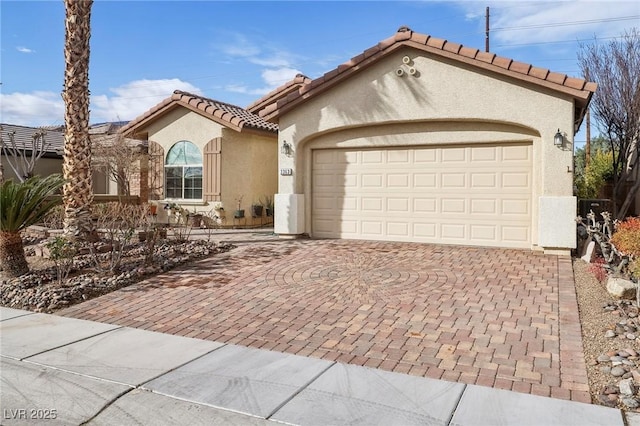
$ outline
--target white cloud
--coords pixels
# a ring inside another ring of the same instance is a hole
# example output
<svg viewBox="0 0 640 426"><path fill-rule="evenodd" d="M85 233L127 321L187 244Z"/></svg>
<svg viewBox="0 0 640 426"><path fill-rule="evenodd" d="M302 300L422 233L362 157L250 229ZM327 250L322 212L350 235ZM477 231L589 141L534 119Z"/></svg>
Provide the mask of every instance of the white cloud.
<svg viewBox="0 0 640 426"><path fill-rule="evenodd" d="M294 61L292 55L287 52L283 51L274 51L270 56L262 57L249 57L248 59L251 63L262 66L269 67L290 67Z"/></svg>
<svg viewBox="0 0 640 426"><path fill-rule="evenodd" d="M294 78L300 71L295 68L295 63L303 58L286 50L270 45L268 41L261 40L238 33L226 33L216 49L231 57L235 61L244 61L262 68L255 71L255 75L261 75L264 87L251 87L245 82L236 82L225 85L224 89L229 92L258 96L263 95L278 87ZM233 42L229 43L230 38Z"/></svg>
<svg viewBox="0 0 640 426"><path fill-rule="evenodd" d="M162 79L158 80L137 80L109 90L116 96L111 96L106 94L91 96L91 123L107 121L130 120L140 115L172 94L174 90L181 90L197 94L201 94L200 89L189 83L176 79Z"/></svg>
<svg viewBox="0 0 640 426"><path fill-rule="evenodd" d="M174 90L181 90L201 95L200 89L189 83L176 79L163 79L159 80L142 80L134 81L118 87L110 89L111 94L91 95L90 122L95 123L109 121L130 120L135 118L143 113L172 94ZM59 124L64 124L64 104L60 93L36 91L31 93L0 94L0 115L2 122L16 125L37 126Z"/></svg>
<svg viewBox="0 0 640 426"><path fill-rule="evenodd" d="M224 90L229 92L257 96L261 96L266 94L278 87L293 79L296 75L300 73L297 69L284 67L284 68L263 70L261 74L263 80L266 84L266 86L259 88L250 88L245 85L239 84L232 84L224 86Z"/></svg>
<svg viewBox="0 0 640 426"><path fill-rule="evenodd" d="M0 94L0 115L2 122L10 124L30 126L40 126L47 125L62 124L64 120L64 104L60 93L39 91L29 93L22 93L18 92L9 94Z"/></svg>
<svg viewBox="0 0 640 426"><path fill-rule="evenodd" d="M17 49L16 50L22 53L35 53L35 50L30 49L25 47L19 46L15 48Z"/></svg>
<svg viewBox="0 0 640 426"><path fill-rule="evenodd" d="M261 75L263 79L267 84L267 85L273 89L278 87L293 79L300 71L294 68L284 67L283 68L273 69L267 69L262 71Z"/></svg>
<svg viewBox="0 0 640 426"><path fill-rule="evenodd" d="M235 57L250 57L255 56L260 54L261 50L259 46L250 42L247 37L241 34L237 33L233 33L228 36L234 40L230 43L228 42L223 44L220 50L230 56Z"/></svg>
<svg viewBox="0 0 640 426"><path fill-rule="evenodd" d="M638 19L616 20L616 18L638 16L639 12L637 2L633 1L586 1L547 2L489 2L490 10L490 21L492 44L498 45L538 43L573 40L591 38L596 34L602 37L618 36L626 29L638 25ZM484 23L484 15L477 14L473 15L477 8L477 2L470 2L458 2L460 6L468 12L468 17L474 17Z"/></svg>
<svg viewBox="0 0 640 426"><path fill-rule="evenodd" d="M223 87L223 89L229 92L249 95L256 96L261 96L271 91L273 89L268 87L258 88L252 88L254 89L249 88L245 85L236 84L232 84Z"/></svg>

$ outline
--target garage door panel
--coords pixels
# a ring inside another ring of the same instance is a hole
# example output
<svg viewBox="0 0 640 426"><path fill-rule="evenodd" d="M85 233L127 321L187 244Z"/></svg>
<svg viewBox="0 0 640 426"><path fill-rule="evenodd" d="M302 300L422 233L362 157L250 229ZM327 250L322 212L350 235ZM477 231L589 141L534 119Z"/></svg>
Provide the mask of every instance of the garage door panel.
<svg viewBox="0 0 640 426"><path fill-rule="evenodd" d="M446 239L453 239L464 240L466 237L465 228L465 224L441 224L441 238Z"/></svg>
<svg viewBox="0 0 640 426"><path fill-rule="evenodd" d="M476 240L483 240L489 242L496 242L498 233L498 225L470 225L470 229L471 239Z"/></svg>
<svg viewBox="0 0 640 426"><path fill-rule="evenodd" d="M411 224L407 222L386 222L386 234L391 237L410 238L410 230Z"/></svg>
<svg viewBox="0 0 640 426"><path fill-rule="evenodd" d="M413 151L414 161L415 164L430 163L437 163L438 161L437 151L433 149L416 149Z"/></svg>
<svg viewBox="0 0 640 426"><path fill-rule="evenodd" d="M506 162L515 161L524 161L526 162L530 161L531 153L530 145L514 145L512 146L508 146L502 147L502 160Z"/></svg>
<svg viewBox="0 0 640 426"><path fill-rule="evenodd" d="M488 199L472 199L470 205L470 214L496 214L498 202L494 199L486 198Z"/></svg>
<svg viewBox="0 0 640 426"><path fill-rule="evenodd" d="M361 160L362 164L381 164L383 163L384 153L381 151L362 151L361 154Z"/></svg>
<svg viewBox="0 0 640 426"><path fill-rule="evenodd" d="M338 224L337 225L341 231L345 236L358 236L358 220L350 220L344 219L335 223Z"/></svg>
<svg viewBox="0 0 640 426"><path fill-rule="evenodd" d="M498 155L499 147L476 147L471 152L471 160L474 162L493 162L498 160Z"/></svg>
<svg viewBox="0 0 640 426"><path fill-rule="evenodd" d="M326 173L318 172L314 177L315 184L318 189L322 188L326 188L327 190L331 191L334 186L336 186L336 181L335 177L337 177L332 173L328 174Z"/></svg>
<svg viewBox="0 0 640 426"><path fill-rule="evenodd" d="M488 173L482 172L484 173L470 173L470 180L472 188L493 188L497 187L498 179L497 173Z"/></svg>
<svg viewBox="0 0 640 426"><path fill-rule="evenodd" d="M361 198L361 210L365 212L371 212L382 213L383 211L384 200L380 197L372 198L366 197Z"/></svg>
<svg viewBox="0 0 640 426"><path fill-rule="evenodd" d="M508 247L530 247L532 170L531 161L531 145L501 145L497 144L459 147L422 147L415 149L395 148L371 150L352 150L330 149L313 151L312 176L312 236L331 238L363 238L367 239L499 246ZM333 158L333 165L327 162Z"/></svg>
<svg viewBox="0 0 640 426"><path fill-rule="evenodd" d="M324 211L330 214L338 208L335 197L314 196L313 201L315 209L319 211Z"/></svg>
<svg viewBox="0 0 640 426"><path fill-rule="evenodd" d="M410 160L412 152L403 148L402 150L390 150L386 152L387 156L387 163L392 164L410 164L411 162Z"/></svg>
<svg viewBox="0 0 640 426"><path fill-rule="evenodd" d="M466 199L446 199L446 198L442 200L441 207L441 213L445 213L447 214L454 213L466 213Z"/></svg>
<svg viewBox="0 0 640 426"><path fill-rule="evenodd" d="M383 235L383 221L377 221L363 220L361 223L361 234L368 236L376 236L378 237Z"/></svg>
<svg viewBox="0 0 640 426"><path fill-rule="evenodd" d="M466 188L466 173L442 173L441 176L442 188Z"/></svg>
<svg viewBox="0 0 640 426"><path fill-rule="evenodd" d="M530 173L520 172L510 172L502 174L502 186L505 188L530 188Z"/></svg>
<svg viewBox="0 0 640 426"><path fill-rule="evenodd" d="M413 177L414 187L419 188L437 188L437 175L434 173L414 173Z"/></svg>
<svg viewBox="0 0 640 426"><path fill-rule="evenodd" d="M361 177L362 180L360 185L364 188L383 188L383 174L363 174Z"/></svg>
<svg viewBox="0 0 640 426"><path fill-rule="evenodd" d="M338 212L340 210L347 212L351 211L352 212L359 212L358 205L359 201L358 197L344 197L337 196L336 200Z"/></svg>
<svg viewBox="0 0 640 426"><path fill-rule="evenodd" d="M422 239L431 240L437 237L437 231L438 225L434 222L417 222L413 224L413 236L419 240Z"/></svg>
<svg viewBox="0 0 640 426"><path fill-rule="evenodd" d="M501 213L505 215L524 215L528 217L530 211L529 202L528 200L522 200L506 199L502 200L501 207Z"/></svg>
<svg viewBox="0 0 640 426"><path fill-rule="evenodd" d="M345 174L341 176L339 175L335 175L335 185L337 186L341 186L346 188L350 187L351 188L355 188L359 186L358 183L358 175L356 174Z"/></svg>
<svg viewBox="0 0 640 426"><path fill-rule="evenodd" d="M410 186L411 176L408 174L387 174L387 188L409 188Z"/></svg>
<svg viewBox="0 0 640 426"><path fill-rule="evenodd" d="M416 213L436 213L438 210L438 204L436 198L415 198L413 203L414 207L413 211Z"/></svg>
<svg viewBox="0 0 640 426"><path fill-rule="evenodd" d="M467 152L466 148L449 148L441 151L442 161L443 163L454 162L466 162L466 152Z"/></svg>
<svg viewBox="0 0 640 426"><path fill-rule="evenodd" d="M502 241L519 243L527 242L529 239L529 232L528 228L521 226L501 226L502 233L501 237Z"/></svg>

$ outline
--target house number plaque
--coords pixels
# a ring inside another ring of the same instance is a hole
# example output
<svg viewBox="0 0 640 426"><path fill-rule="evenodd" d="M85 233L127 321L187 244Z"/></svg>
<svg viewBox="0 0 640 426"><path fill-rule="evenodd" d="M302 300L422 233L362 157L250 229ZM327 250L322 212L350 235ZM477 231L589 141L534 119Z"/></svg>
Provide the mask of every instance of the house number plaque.
<svg viewBox="0 0 640 426"><path fill-rule="evenodd" d="M283 176L291 176L293 174L293 170L290 168L284 168L280 170L280 174Z"/></svg>

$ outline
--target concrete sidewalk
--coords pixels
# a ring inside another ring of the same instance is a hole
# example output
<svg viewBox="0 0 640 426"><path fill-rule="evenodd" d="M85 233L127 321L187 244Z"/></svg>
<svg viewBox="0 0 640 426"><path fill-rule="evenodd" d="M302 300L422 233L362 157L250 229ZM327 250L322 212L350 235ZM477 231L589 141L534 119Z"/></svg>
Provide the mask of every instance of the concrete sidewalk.
<svg viewBox="0 0 640 426"><path fill-rule="evenodd" d="M317 359L82 320L0 307L1 412L3 425L27 424L156 425L195 425L284 423L298 425L390 424L477 425L598 425L625 426L624 413L617 409L478 386L437 380Z"/></svg>

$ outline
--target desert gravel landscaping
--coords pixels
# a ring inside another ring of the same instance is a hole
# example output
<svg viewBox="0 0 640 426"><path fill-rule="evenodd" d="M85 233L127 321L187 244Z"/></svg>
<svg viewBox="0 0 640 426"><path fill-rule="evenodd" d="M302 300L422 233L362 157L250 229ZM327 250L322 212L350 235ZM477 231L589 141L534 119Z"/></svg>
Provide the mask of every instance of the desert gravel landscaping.
<svg viewBox="0 0 640 426"><path fill-rule="evenodd" d="M640 374L638 374L640 346L638 339L640 330L634 331L638 324L638 310L634 303L614 300L608 293L604 284L598 281L589 269L589 265L577 258L574 262L574 274L583 338L583 344L589 382L589 388L593 403L610 406L616 406L622 409L637 411L637 386L640 382ZM627 383L632 382L634 396L620 395L619 383L626 377ZM621 368L626 366L625 373L616 377L611 372L617 366ZM624 326L634 328L624 331ZM616 328L623 333L615 333ZM621 363L614 367L613 363Z"/></svg>

